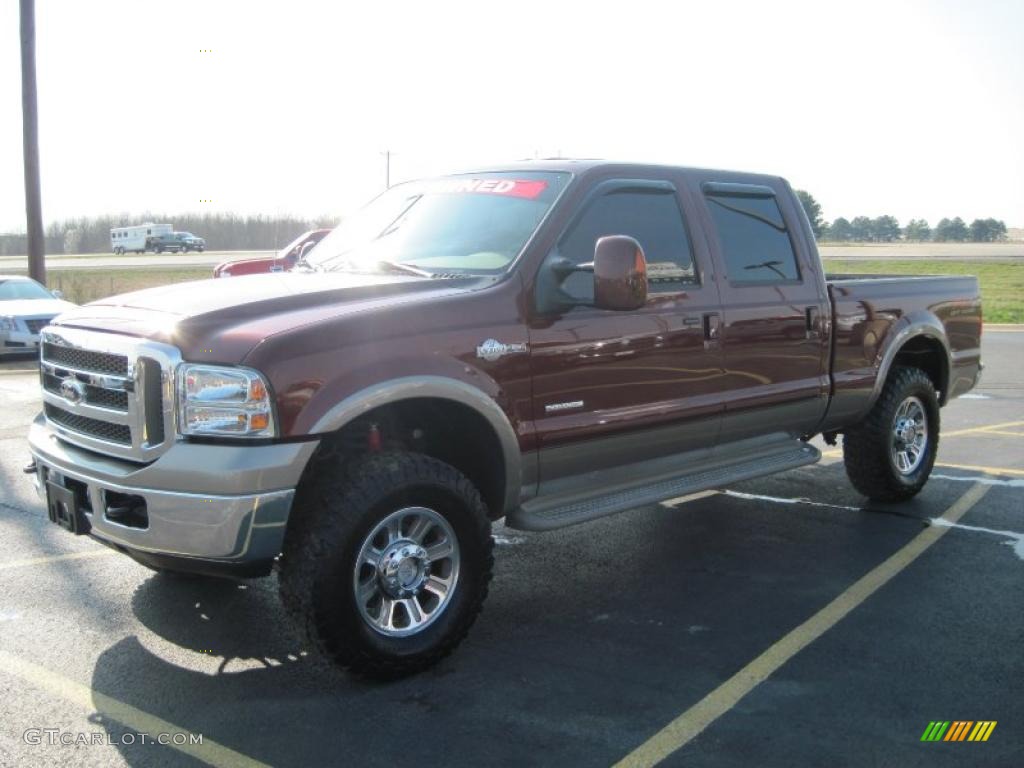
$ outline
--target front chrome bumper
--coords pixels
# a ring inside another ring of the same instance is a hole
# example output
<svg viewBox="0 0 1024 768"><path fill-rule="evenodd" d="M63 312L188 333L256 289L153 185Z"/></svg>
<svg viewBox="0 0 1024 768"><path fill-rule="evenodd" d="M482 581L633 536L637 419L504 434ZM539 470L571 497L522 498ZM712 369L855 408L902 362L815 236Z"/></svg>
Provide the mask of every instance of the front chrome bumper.
<svg viewBox="0 0 1024 768"><path fill-rule="evenodd" d="M29 429L29 445L36 465L35 486L44 499L48 480L66 486L67 479L84 485L91 536L129 552L235 563L271 560L279 554L298 479L317 445L317 441L263 445L213 445L178 441L154 462L144 465L98 455L60 440L40 414ZM145 501L146 525L117 523L108 513L108 494L139 496Z"/></svg>

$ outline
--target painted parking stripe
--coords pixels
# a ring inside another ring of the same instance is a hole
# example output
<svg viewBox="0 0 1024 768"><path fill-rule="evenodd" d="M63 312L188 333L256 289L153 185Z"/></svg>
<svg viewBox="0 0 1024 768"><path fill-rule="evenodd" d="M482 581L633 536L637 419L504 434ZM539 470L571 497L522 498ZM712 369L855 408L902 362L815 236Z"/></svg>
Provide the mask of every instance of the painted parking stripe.
<svg viewBox="0 0 1024 768"><path fill-rule="evenodd" d="M1009 479L976 475L962 476L933 473L932 478L961 482L967 482L1013 488L1024 488L1024 478L1015 478Z"/></svg>
<svg viewBox="0 0 1024 768"><path fill-rule="evenodd" d="M899 550L856 582L812 617L786 635L700 701L687 710L618 762L615 767L652 766L662 761L695 738L800 651L827 631L912 563L951 529L945 525L930 525ZM955 524L985 496L991 486L976 484L944 512L940 519Z"/></svg>
<svg viewBox="0 0 1024 768"><path fill-rule="evenodd" d="M941 439L947 439L951 437L989 433L998 430L1006 429L1024 426L1024 421L1016 420L1018 421L1004 422L943 432L939 435ZM826 458L834 458L842 456L842 448L831 448L823 451L822 456Z"/></svg>
<svg viewBox="0 0 1024 768"><path fill-rule="evenodd" d="M0 563L0 570L34 566L63 561L110 556L118 554L116 551L105 548L102 549L48 556L44 556L11 561L4 563Z"/></svg>
<svg viewBox="0 0 1024 768"><path fill-rule="evenodd" d="M90 715L97 713L141 733L146 733L154 737L160 733L190 735L189 731L178 726L97 691L83 684L0 649L0 675L9 674L61 698L79 707ZM204 735L201 744L191 744L188 738L185 744L169 744L165 745L212 766L230 766L240 768L268 768L265 764L220 744Z"/></svg>
<svg viewBox="0 0 1024 768"><path fill-rule="evenodd" d="M1020 476L1024 477L1024 470L1020 470L982 465L974 465L940 462L936 462L934 466L939 467L986 473L986 474Z"/></svg>

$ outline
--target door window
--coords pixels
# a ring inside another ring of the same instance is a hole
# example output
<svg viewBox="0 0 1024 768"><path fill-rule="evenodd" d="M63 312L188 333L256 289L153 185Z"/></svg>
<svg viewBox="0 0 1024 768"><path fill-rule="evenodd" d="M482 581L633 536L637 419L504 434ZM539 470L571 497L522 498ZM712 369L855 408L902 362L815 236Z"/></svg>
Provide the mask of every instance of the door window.
<svg viewBox="0 0 1024 768"><path fill-rule="evenodd" d="M734 284L771 284L799 282L800 278L792 243L780 210L773 196L763 197L717 194L706 194L706 199L725 259L728 280Z"/></svg>
<svg viewBox="0 0 1024 768"><path fill-rule="evenodd" d="M600 237L610 235L627 235L636 239L645 252L650 292L667 292L698 283L690 243L676 198L672 192L623 190L606 194L592 201L560 243L559 254L577 264L593 261L596 242ZM593 276L588 273L572 273L562 287L573 297L588 300L593 299Z"/></svg>

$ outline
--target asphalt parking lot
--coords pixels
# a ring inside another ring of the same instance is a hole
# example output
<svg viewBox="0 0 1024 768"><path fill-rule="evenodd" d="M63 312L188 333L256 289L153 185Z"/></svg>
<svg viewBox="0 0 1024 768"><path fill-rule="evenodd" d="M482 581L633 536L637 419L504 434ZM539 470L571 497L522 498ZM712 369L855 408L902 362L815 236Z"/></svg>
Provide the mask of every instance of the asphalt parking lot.
<svg viewBox="0 0 1024 768"><path fill-rule="evenodd" d="M849 485L834 450L820 464L669 505L656 505L555 533L531 534L497 529L496 578L483 614L459 651L427 674L390 684L361 683L309 655L278 604L274 578L243 583L179 579L153 573L101 546L52 526L21 469L28 459L24 434L39 405L32 359L0 363L0 685L0 766L379 765L611 765L616 763L718 766L1015 766L1024 763L1024 360L1024 330L988 329L984 337L985 375L980 389L943 410L943 438L934 477L920 496L907 505L868 507ZM996 721L985 742L920 741L930 722ZM146 744L163 732L174 743L202 735L202 744Z"/></svg>

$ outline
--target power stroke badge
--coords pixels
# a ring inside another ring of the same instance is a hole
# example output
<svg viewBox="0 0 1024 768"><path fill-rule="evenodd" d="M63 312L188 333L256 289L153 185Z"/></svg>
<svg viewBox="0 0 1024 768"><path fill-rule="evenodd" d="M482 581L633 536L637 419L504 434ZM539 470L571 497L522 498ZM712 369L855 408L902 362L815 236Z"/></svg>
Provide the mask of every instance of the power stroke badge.
<svg viewBox="0 0 1024 768"><path fill-rule="evenodd" d="M476 348L477 357L489 362L493 362L498 360L505 355L526 353L528 349L526 344L518 343L506 344L498 341L492 338L485 341Z"/></svg>

